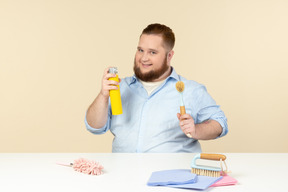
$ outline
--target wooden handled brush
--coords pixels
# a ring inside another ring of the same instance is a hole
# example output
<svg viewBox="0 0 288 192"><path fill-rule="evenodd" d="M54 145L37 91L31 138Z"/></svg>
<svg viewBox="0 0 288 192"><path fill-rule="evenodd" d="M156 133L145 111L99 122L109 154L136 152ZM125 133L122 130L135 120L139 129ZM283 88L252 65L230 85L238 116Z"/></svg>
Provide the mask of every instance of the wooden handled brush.
<svg viewBox="0 0 288 192"><path fill-rule="evenodd" d="M222 159L223 161L226 160L226 156L221 154L213 154L201 153L200 155L200 159L213 160L221 161L220 160Z"/></svg>
<svg viewBox="0 0 288 192"><path fill-rule="evenodd" d="M193 159L191 165L191 172L198 175L201 175L213 177L220 177L220 175L223 175L227 173L227 167L226 162L225 164L226 157L225 155L219 154L212 154L200 153L202 154L197 154ZM199 159L204 159L209 160L220 161L221 168L217 167L209 167L196 165L196 160ZM226 170L223 170L222 162L224 162L226 169Z"/></svg>
<svg viewBox="0 0 288 192"><path fill-rule="evenodd" d="M186 112L183 99L183 93L185 85L184 84L182 81L178 81L176 84L176 88L177 90L180 94L180 113L181 115L186 114ZM186 133L186 136L190 138L192 138L192 135L190 133Z"/></svg>

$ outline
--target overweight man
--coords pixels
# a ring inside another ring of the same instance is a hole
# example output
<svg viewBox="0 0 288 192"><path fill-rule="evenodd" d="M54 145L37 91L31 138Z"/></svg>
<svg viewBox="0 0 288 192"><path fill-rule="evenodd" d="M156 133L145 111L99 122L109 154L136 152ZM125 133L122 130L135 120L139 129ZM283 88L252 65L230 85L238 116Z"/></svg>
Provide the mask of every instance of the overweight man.
<svg viewBox="0 0 288 192"><path fill-rule="evenodd" d="M86 128L91 132L95 134L104 134L109 130L114 136L112 147L112 152L138 153L163 153L186 152L194 153L201 152L201 148L199 140L209 140L219 138L227 134L228 131L227 120L224 113L207 91L204 85L200 84L195 81L187 79L178 74L171 64L174 53L173 49L175 42L175 36L173 31L169 27L162 24L155 23L147 26L141 33L135 55L134 62L134 75L130 77L122 78L120 82L109 80L114 74L108 73L108 67L104 71L101 90L86 112L85 120ZM117 89L117 85L120 86L123 114L119 115L112 115L109 94L110 90ZM185 86L183 93L183 98L186 110L186 114L180 115L179 93L175 86L178 81L182 81ZM192 137L188 137L189 133Z"/></svg>

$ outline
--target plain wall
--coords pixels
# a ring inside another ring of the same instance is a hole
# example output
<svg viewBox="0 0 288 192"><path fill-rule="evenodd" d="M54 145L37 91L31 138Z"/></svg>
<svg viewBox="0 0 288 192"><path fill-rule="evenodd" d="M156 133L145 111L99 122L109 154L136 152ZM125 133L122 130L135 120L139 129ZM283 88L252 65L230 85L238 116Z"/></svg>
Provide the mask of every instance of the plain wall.
<svg viewBox="0 0 288 192"><path fill-rule="evenodd" d="M110 132L103 135L94 135L86 130L84 120L86 110L101 89L101 80L104 69L109 66L118 66L120 78L133 75L133 61L140 33L148 24L158 22L170 26L176 34L175 54L172 61L172 65L178 73L187 78L206 85L208 91L224 111L228 119L229 134L219 140L201 141L203 152L288 152L288 128L286 119L288 103L288 27L287 23L288 13L288 1L280 0L235 0L231 1L219 0L180 0L148 0L144 1L126 0L89 1L77 0L0 0L0 152L111 152L111 145L113 138Z"/></svg>

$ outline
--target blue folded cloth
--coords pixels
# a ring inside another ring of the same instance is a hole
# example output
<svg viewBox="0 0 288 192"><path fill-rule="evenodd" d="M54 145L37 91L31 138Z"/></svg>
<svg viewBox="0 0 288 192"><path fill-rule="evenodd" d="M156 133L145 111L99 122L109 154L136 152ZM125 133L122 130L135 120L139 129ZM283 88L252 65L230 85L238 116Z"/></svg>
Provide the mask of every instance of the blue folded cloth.
<svg viewBox="0 0 288 192"><path fill-rule="evenodd" d="M168 170L153 172L148 181L147 185L151 186L155 186L174 185L178 185L182 184L195 183L197 180L197 175L192 173L191 172L190 170L186 169L175 169L173 170Z"/></svg>
<svg viewBox="0 0 288 192"><path fill-rule="evenodd" d="M166 187L180 188L184 189L188 189L203 190L207 189L209 187L221 179L222 179L222 175L221 177L215 177L201 176L197 176L197 182L193 183L184 184L178 185L166 185Z"/></svg>
<svg viewBox="0 0 288 192"><path fill-rule="evenodd" d="M202 176L198 176L195 174L191 173L191 170L187 169L175 169L173 170L168 170L153 172L149 179L147 183L148 186L163 186L177 188L189 189L204 190L215 183L221 179L223 178L221 177L214 177Z"/></svg>

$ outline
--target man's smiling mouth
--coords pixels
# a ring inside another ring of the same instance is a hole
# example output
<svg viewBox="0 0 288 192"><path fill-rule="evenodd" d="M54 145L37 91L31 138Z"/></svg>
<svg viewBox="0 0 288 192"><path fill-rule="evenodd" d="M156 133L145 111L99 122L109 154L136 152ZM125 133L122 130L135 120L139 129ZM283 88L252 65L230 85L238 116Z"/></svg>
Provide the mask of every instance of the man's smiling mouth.
<svg viewBox="0 0 288 192"><path fill-rule="evenodd" d="M144 67L149 67L153 65L151 64L144 64L142 63L143 68Z"/></svg>

